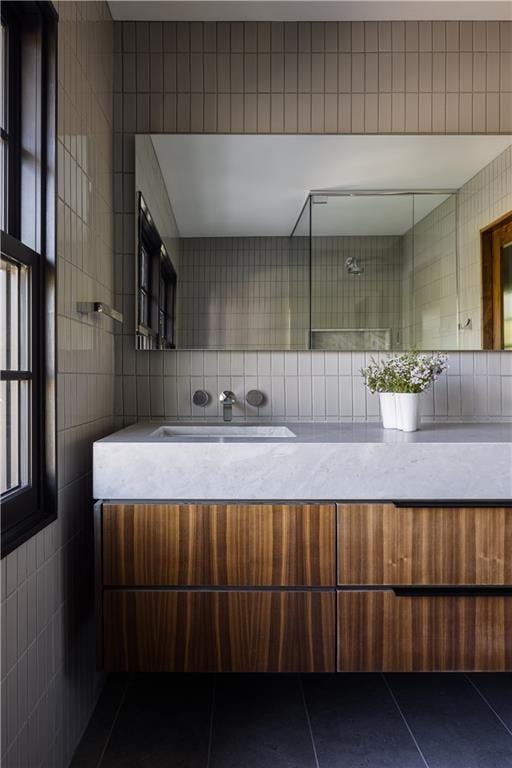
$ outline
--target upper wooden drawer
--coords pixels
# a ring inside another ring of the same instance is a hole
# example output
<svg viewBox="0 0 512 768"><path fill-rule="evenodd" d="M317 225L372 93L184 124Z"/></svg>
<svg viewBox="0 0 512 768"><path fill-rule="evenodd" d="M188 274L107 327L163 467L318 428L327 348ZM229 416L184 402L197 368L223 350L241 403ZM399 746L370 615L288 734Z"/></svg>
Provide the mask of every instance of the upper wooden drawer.
<svg viewBox="0 0 512 768"><path fill-rule="evenodd" d="M348 504L338 506L338 583L353 585L397 585L401 584L464 585L512 585L512 508L470 508L402 508L389 504Z"/></svg>
<svg viewBox="0 0 512 768"><path fill-rule="evenodd" d="M108 585L255 586L334 586L336 582L335 565L335 505L279 505L251 504L229 505L151 504L103 504L103 583Z"/></svg>

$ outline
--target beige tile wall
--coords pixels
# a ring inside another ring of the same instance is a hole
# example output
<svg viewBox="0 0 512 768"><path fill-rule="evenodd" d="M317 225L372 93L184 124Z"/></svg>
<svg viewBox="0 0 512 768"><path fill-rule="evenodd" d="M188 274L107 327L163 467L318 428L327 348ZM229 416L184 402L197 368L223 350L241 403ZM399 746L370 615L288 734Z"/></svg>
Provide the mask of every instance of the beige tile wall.
<svg viewBox="0 0 512 768"><path fill-rule="evenodd" d="M401 309L400 305L402 248L400 236L342 236L336 237L313 237L311 254L312 260L312 329L330 328L335 329L360 328L391 329L391 348L396 348L400 343ZM365 271L359 275L352 275L347 272L345 262L348 255L356 257L359 264Z"/></svg>
<svg viewBox="0 0 512 768"><path fill-rule="evenodd" d="M507 132L512 129L512 22L395 22L311 23L126 23L117 25L116 91L125 95L118 102L117 130L144 132L354 133Z"/></svg>
<svg viewBox="0 0 512 768"><path fill-rule="evenodd" d="M137 374L123 377L126 414L125 419L127 424L139 418L196 419L222 417L217 395L225 389L231 389L238 399L232 413L234 421L249 421L260 418L270 418L282 421L370 421L379 419L378 398L366 391L359 371L372 359L372 354L356 352L275 352L180 351L176 352L137 352ZM512 420L512 357L510 353L463 352L449 354L449 370L423 398L423 415L430 420ZM245 394L251 389L259 389L266 395L266 402L260 409L245 404ZM212 397L206 409L192 405L192 395L196 389L205 389Z"/></svg>
<svg viewBox="0 0 512 768"><path fill-rule="evenodd" d="M237 238L185 238L181 241L182 253L178 298L177 327L178 346L186 348L232 348L306 349L308 341L309 315L309 239L301 237L243 237Z"/></svg>
<svg viewBox="0 0 512 768"><path fill-rule="evenodd" d="M452 196L433 210L403 236L402 312L404 345L422 349L429 348L447 350L458 348L457 315L457 235L456 196Z"/></svg>
<svg viewBox="0 0 512 768"><path fill-rule="evenodd" d="M481 260L480 230L512 209L512 144L457 191L456 199L456 218L453 214L454 199L442 204L417 225L414 231L414 264L412 256L412 230L404 236L404 281L411 289L403 291L402 300L405 341L420 348L428 347L446 349L475 349L481 344ZM422 264L422 254L438 254L435 263ZM459 331L458 324L465 325L469 318L471 326ZM414 321L407 326L407 320L413 317ZM455 238L458 242L456 259Z"/></svg>
<svg viewBox="0 0 512 768"><path fill-rule="evenodd" d="M309 242L308 238L268 237L241 238L185 238L182 242L182 255L178 309L178 346L183 348L272 349L307 349L309 322ZM401 250L399 237L313 237L312 242L312 328L390 328L394 343L400 330L400 282ZM344 261L349 254L356 255L366 272L357 277L348 275Z"/></svg>
<svg viewBox="0 0 512 768"><path fill-rule="evenodd" d="M112 105L112 78L113 25L105 2L59 2L58 99L58 340L58 520L1 561L2 607L2 663L1 667L2 765L20 768L64 768L68 764L96 701L102 679L96 670L93 601L93 559L91 473L91 441L112 431L114 344L112 321L80 317L74 308L78 300L113 301Z"/></svg>
<svg viewBox="0 0 512 768"><path fill-rule="evenodd" d="M133 307L133 264L134 134L151 132L318 133L507 133L512 131L512 22L424 22L283 23L115 23L114 127L116 302ZM176 417L205 414L191 407L191 392L203 381L215 396L227 381L241 390L257 380L271 398L261 415L313 418L365 418L375 416L375 403L367 404L360 390L359 357L343 365L343 380L325 372L323 353L300 353L284 375L281 353L234 353L193 353L189 363L189 353L135 353L132 328L125 328L116 345L116 423L150 415ZM462 358L464 374L453 375L437 388L438 407L432 414L457 418L510 416L510 369L500 356L482 353ZM485 189L492 208L498 191L494 179ZM209 414L217 414L217 405L211 404ZM339 361L328 370L339 370ZM246 418L245 407L238 416Z"/></svg>

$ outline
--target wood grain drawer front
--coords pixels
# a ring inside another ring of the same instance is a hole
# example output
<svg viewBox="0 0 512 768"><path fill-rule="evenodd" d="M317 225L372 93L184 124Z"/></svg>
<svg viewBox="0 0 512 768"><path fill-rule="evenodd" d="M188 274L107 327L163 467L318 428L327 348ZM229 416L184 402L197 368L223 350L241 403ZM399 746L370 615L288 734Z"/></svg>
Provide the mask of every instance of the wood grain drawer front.
<svg viewBox="0 0 512 768"><path fill-rule="evenodd" d="M400 508L390 504L348 504L338 506L338 583L345 585L429 585L512 585L512 508Z"/></svg>
<svg viewBox="0 0 512 768"><path fill-rule="evenodd" d="M159 672L335 672L335 592L263 591L255 592L233 591L144 591L108 590L104 598L104 662L107 671Z"/></svg>
<svg viewBox="0 0 512 768"><path fill-rule="evenodd" d="M417 671L497 671L512 670L512 596L397 596L391 591L344 591L338 593L338 669L345 672L360 671L368 672Z"/></svg>
<svg viewBox="0 0 512 768"><path fill-rule="evenodd" d="M179 586L334 586L336 582L335 565L335 505L156 505L142 504L132 505L104 504L103 509L103 577L105 585Z"/></svg>

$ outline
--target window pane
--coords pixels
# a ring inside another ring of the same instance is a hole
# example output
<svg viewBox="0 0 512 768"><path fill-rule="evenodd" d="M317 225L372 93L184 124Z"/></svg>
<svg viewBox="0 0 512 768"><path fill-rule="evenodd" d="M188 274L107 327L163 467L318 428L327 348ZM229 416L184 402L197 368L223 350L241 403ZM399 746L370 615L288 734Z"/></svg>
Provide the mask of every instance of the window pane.
<svg viewBox="0 0 512 768"><path fill-rule="evenodd" d="M138 324L148 327L148 302L146 294L142 291L139 291L139 300L138 313L139 317Z"/></svg>
<svg viewBox="0 0 512 768"><path fill-rule="evenodd" d="M29 480L29 454L28 450L29 442L29 391L30 383L26 381L0 381L0 431L1 437L0 464L0 493L12 490L27 484Z"/></svg>
<svg viewBox="0 0 512 768"><path fill-rule="evenodd" d="M0 261L0 369L5 370L29 370L29 269L23 265L2 257Z"/></svg>
<svg viewBox="0 0 512 768"><path fill-rule="evenodd" d="M7 184L6 182L7 178L6 174L7 168L7 143L4 139L0 137L0 202L1 200L0 209L0 229L6 232L6 214Z"/></svg>
<svg viewBox="0 0 512 768"><path fill-rule="evenodd" d="M144 247L142 245L140 252L140 265L139 284L140 288L142 288L147 291L148 289L148 255Z"/></svg>
<svg viewBox="0 0 512 768"><path fill-rule="evenodd" d="M19 382L0 381L0 433L2 437L2 443L0 467L0 491L3 493L14 488L19 485L19 450L18 427L18 390Z"/></svg>
<svg viewBox="0 0 512 768"><path fill-rule="evenodd" d="M6 109L7 111L7 82L6 78L7 72L7 53L8 31L5 25L1 23L0 50L0 72L2 87L2 98L0 101L0 125L2 129L7 130Z"/></svg>
<svg viewBox="0 0 512 768"><path fill-rule="evenodd" d="M7 51L8 31L4 24L1 25L0 49L0 66L1 86L2 90L0 94L0 125L3 134L0 139L0 198L1 202L0 209L0 229L6 231L7 189L7 132L8 128L7 123L7 83L6 79L7 71Z"/></svg>

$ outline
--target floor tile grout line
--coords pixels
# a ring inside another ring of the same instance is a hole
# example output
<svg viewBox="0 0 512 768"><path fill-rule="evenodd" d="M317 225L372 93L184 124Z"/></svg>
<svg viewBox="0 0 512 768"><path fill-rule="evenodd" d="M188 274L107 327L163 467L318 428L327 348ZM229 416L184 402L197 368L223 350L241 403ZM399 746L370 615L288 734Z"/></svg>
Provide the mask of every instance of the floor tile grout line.
<svg viewBox="0 0 512 768"><path fill-rule="evenodd" d="M483 693L478 686L470 677L467 673L464 673L465 678L471 685L489 708L495 716L500 722L506 730L511 737L512 735L512 731L511 729L498 713L487 698Z"/></svg>
<svg viewBox="0 0 512 768"><path fill-rule="evenodd" d="M127 695L128 690L131 684L131 680L128 680L126 684L118 706L115 713L112 723L110 727L103 747L100 755L96 764L96 768L100 768L112 736L115 727L119 717L122 708L125 702Z"/></svg>
<svg viewBox="0 0 512 768"><path fill-rule="evenodd" d="M388 691L404 723L411 737L426 768L430 768L430 767L423 753L408 721L405 714L401 708L397 699L384 673L381 673L381 676Z"/></svg>
<svg viewBox="0 0 512 768"><path fill-rule="evenodd" d="M302 678L299 674L299 684L302 696L303 703L307 722L312 745L316 768L320 768L314 737L309 710L306 698Z"/></svg>
<svg viewBox="0 0 512 768"><path fill-rule="evenodd" d="M207 759L207 763L206 768L210 768L212 751L213 739L214 715L215 710L216 696L217 674L213 674L213 680L211 702L211 707L209 729L208 750Z"/></svg>

